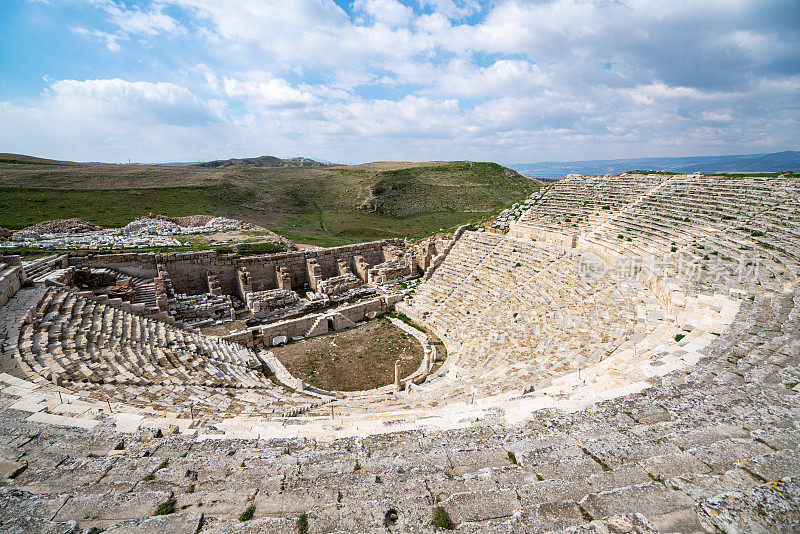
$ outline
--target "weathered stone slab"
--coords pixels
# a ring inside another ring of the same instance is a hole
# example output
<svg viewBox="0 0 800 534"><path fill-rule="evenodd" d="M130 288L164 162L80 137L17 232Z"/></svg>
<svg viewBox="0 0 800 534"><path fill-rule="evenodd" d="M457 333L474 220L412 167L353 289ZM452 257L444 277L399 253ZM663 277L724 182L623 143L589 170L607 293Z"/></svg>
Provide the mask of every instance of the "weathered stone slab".
<svg viewBox="0 0 800 534"><path fill-rule="evenodd" d="M80 531L78 522L73 521L65 522L56 522L34 517L17 517L3 521L0 519L0 530L5 534L28 534L32 533L43 534L76 534Z"/></svg>
<svg viewBox="0 0 800 534"><path fill-rule="evenodd" d="M721 473L733 468L746 466L748 462L755 458L770 452L768 447L751 440L743 439L731 439L717 442L709 446L689 451L701 461L707 463L716 473Z"/></svg>
<svg viewBox="0 0 800 534"><path fill-rule="evenodd" d="M708 531L739 532L796 532L800 530L800 479L796 477L788 477L779 481L754 487L744 492L730 492L700 501L695 507L699 520Z"/></svg>
<svg viewBox="0 0 800 534"><path fill-rule="evenodd" d="M452 495L440 504L449 512L452 519L456 524L467 521L481 521L509 517L517 510L521 508L520 502L514 490L497 490L493 491L467 492Z"/></svg>
<svg viewBox="0 0 800 534"><path fill-rule="evenodd" d="M307 487L284 491L259 492L255 497L256 517L272 516L279 517L294 517L316 506L323 506L338 502L338 491L330 487ZM348 486L343 485L342 489L346 491Z"/></svg>
<svg viewBox="0 0 800 534"><path fill-rule="evenodd" d="M525 508L522 513L520 522L529 532L544 532L552 530L565 528L583 523L585 520L576 503L572 501L564 502L545 503L533 508Z"/></svg>
<svg viewBox="0 0 800 534"><path fill-rule="evenodd" d="M198 532L203 524L203 513L172 513L174 514L164 515L143 519L136 519L119 522L105 528L104 532L110 534L148 534L157 532L183 534L194 534Z"/></svg>
<svg viewBox="0 0 800 534"><path fill-rule="evenodd" d="M205 518L202 530L203 534L261 534L265 533L284 534L297 534L298 530L297 526L298 518L267 518L255 519L245 522L241 522L237 519L210 518ZM315 523L313 517L309 521L310 528L314 528Z"/></svg>
<svg viewBox="0 0 800 534"><path fill-rule="evenodd" d="M8 478L14 476L18 475L28 466L27 462L16 461L4 459L0 459L0 480Z"/></svg>
<svg viewBox="0 0 800 534"><path fill-rule="evenodd" d="M595 491L586 481L579 480L573 481L556 480L546 480L530 484L523 485L516 488L518 494L523 505L527 507L532 507L544 503L552 502L579 501L585 496Z"/></svg>
<svg viewBox="0 0 800 534"><path fill-rule="evenodd" d="M551 534L607 534L611 533L630 534L658 534L659 532L642 514L630 514L628 515L616 515L601 519L594 520L584 525L571 527L550 533Z"/></svg>
<svg viewBox="0 0 800 534"><path fill-rule="evenodd" d="M604 517L615 514L641 513L647 517L661 515L683 509L692 507L695 502L686 496L683 492L670 489L661 484L652 482L647 484L626 487L611 491L588 495L581 503L586 510L594 517Z"/></svg>
<svg viewBox="0 0 800 534"><path fill-rule="evenodd" d="M176 495L177 500L176 509L187 512L202 512L209 516L229 518L238 518L252 502L256 490L247 488L229 488L224 490L211 492L202 491L189 494L180 494Z"/></svg>
<svg viewBox="0 0 800 534"><path fill-rule="evenodd" d="M651 481L645 470L637 464L630 463L618 467L610 471L602 471L592 475L587 478L588 484L593 488L593 492L599 492L611 490L617 488L645 483Z"/></svg>
<svg viewBox="0 0 800 534"><path fill-rule="evenodd" d="M76 520L83 524L104 527L117 522L130 519L139 519L154 515L158 507L172 498L172 492L151 492L113 493L102 494L85 494L72 496L58 512L53 520L60 521Z"/></svg>
<svg viewBox="0 0 800 534"><path fill-rule="evenodd" d="M69 498L69 494L50 493L36 494L13 488L5 488L0 491L0 522L3 520L10 520L14 518L27 517L40 518L50 520Z"/></svg>
<svg viewBox="0 0 800 534"><path fill-rule="evenodd" d="M664 480L687 473L709 473L711 469L688 452L678 452L649 458L639 463L647 472L659 476Z"/></svg>

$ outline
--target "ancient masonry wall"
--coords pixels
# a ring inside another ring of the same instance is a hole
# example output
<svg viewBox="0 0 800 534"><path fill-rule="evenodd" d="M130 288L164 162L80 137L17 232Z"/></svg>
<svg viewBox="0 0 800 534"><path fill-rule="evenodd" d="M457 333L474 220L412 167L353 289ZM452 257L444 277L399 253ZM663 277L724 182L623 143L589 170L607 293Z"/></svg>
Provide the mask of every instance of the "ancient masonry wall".
<svg viewBox="0 0 800 534"><path fill-rule="evenodd" d="M10 255L0 254L0 264L4 264L12 266L22 266L21 256L17 255Z"/></svg>
<svg viewBox="0 0 800 534"><path fill-rule="evenodd" d="M392 239L331 248L319 251L301 251L257 256L239 257L235 255L217 255L216 251L205 251L162 254L146 253L102 254L75 254L70 257L70 265L98 268L103 267L114 269L130 276L153 278L158 275L158 267L169 273L175 292L190 294L204 293L208 291L207 272L217 275L223 294L238 294L237 269L242 268L248 269L256 290L278 289L276 268L285 267L291 278L292 289L301 289L308 280L308 262L319 263L323 279L338 275L337 263L341 258L355 273L355 256L362 256L367 263L374 265L383 262L383 247L387 245L403 246L403 240Z"/></svg>
<svg viewBox="0 0 800 534"><path fill-rule="evenodd" d="M471 225L462 225L455 231L451 242L447 245L441 253L434 257L430 258L426 258L424 269L424 280L428 280L433 274L438 267L445 259L449 253L464 233Z"/></svg>
<svg viewBox="0 0 800 534"><path fill-rule="evenodd" d="M17 265L11 265L0 262L0 306L3 306L20 288L24 281L24 273L22 267Z"/></svg>
<svg viewBox="0 0 800 534"><path fill-rule="evenodd" d="M576 248L578 241L578 234L569 234L557 231L552 231L539 228L530 228L513 226L508 233L509 236L527 240L532 239L557 245L566 248Z"/></svg>
<svg viewBox="0 0 800 534"><path fill-rule="evenodd" d="M344 306L321 313L307 315L302 317L251 328L246 331L225 336L223 339L252 347L268 347L272 345L272 340L276 337L285 336L289 339L296 337L306 336L309 331L319 319L336 316L342 316L355 323L365 319L386 313L391 310L402 296L398 294L379 297L362 302Z"/></svg>
<svg viewBox="0 0 800 534"><path fill-rule="evenodd" d="M158 262L161 270L169 273L175 292L192 295L209 292L207 273L209 272L217 276L220 288L224 294L236 294L236 268L237 256L229 254L218 255L215 251L200 251L196 252L165 254L159 255Z"/></svg>
<svg viewBox="0 0 800 534"><path fill-rule="evenodd" d="M146 278L154 278L157 274L156 259L157 255L152 253L133 253L111 254L79 254L72 253L69 258L70 265L82 267L102 268L103 267L120 271L125 275Z"/></svg>

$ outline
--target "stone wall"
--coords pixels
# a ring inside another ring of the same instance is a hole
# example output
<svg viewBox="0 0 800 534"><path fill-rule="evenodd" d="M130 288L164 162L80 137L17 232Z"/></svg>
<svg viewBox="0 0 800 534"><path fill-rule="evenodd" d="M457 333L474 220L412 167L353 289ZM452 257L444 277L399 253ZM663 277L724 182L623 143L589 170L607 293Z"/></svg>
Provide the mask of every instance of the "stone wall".
<svg viewBox="0 0 800 534"><path fill-rule="evenodd" d="M318 251L301 251L242 257L234 254L218 255L216 251L202 251L162 254L150 253L96 254L73 254L70 258L70 265L98 268L103 267L114 269L130 276L152 278L158 275L157 265L169 273L175 292L193 294L208 292L207 271L218 277L220 290L225 294L234 295L239 294L239 285L236 271L243 266L250 272L250 280L254 290L278 289L276 269L283 270L291 281L292 289L301 290L308 280L307 261L313 260L320 264L322 279L339 275L338 261L343 260L351 271L356 272L354 257L361 256L371 267L384 262L383 246L403 246L403 240L391 239L331 248Z"/></svg>
<svg viewBox="0 0 800 534"><path fill-rule="evenodd" d="M224 339L242 344L250 347L271 346L273 338L283 336L289 339L306 335L318 321L324 321L329 317L333 318L335 325L341 323L334 316L341 318L346 322L354 323L386 313L392 310L395 304L403 297L399 294L380 297L340 307L320 313L306 315L301 317L250 328L245 332L235 333L225 337ZM329 329L323 328L321 333L327 333Z"/></svg>
<svg viewBox="0 0 800 534"><path fill-rule="evenodd" d="M217 255L216 251L199 251L195 252L158 254L158 263L169 273L174 289L177 293L194 294L208 292L207 271L217 276L222 293L230 295L236 294L236 268L237 256L232 254Z"/></svg>
<svg viewBox="0 0 800 534"><path fill-rule="evenodd" d="M101 268L107 268L116 270L129 276L134 276L146 278L153 278L158 275L156 264L156 259L157 255L153 253L129 253L113 254L71 253L69 259L69 264L80 267Z"/></svg>
<svg viewBox="0 0 800 534"><path fill-rule="evenodd" d="M21 287L24 281L24 273L22 267L17 265L0 264L0 306L3 306Z"/></svg>
<svg viewBox="0 0 800 534"><path fill-rule="evenodd" d="M578 240L578 235L573 233L567 233L537 228L533 228L515 225L509 229L508 235L523 239L535 239L542 242L554 244L566 248L576 248Z"/></svg>
<svg viewBox="0 0 800 534"><path fill-rule="evenodd" d="M369 265L373 266L383 262L383 247L387 245L403 246L402 240L394 239L336 247L318 251L304 251L239 258L237 262L238 266L246 267L250 272L252 284L262 290L279 288L275 269L281 269L288 274L291 280L292 289L296 290L301 289L308 281L308 261L315 262L320 266L321 278L326 279L339 275L338 261L343 260L351 271L357 272L354 258L361 255Z"/></svg>
<svg viewBox="0 0 800 534"><path fill-rule="evenodd" d="M21 266L22 264L21 260L21 256L17 255L12 255L0 254L0 264L4 264L14 266Z"/></svg>
<svg viewBox="0 0 800 534"><path fill-rule="evenodd" d="M423 262L419 259L415 260L420 268L424 270L423 280L428 280L432 275L436 268L441 264L464 233L470 226L468 225L461 225L454 233L452 239L449 243L444 246L444 249L437 253L437 255L432 257L426 257ZM433 249L429 249L430 252L439 251L435 246Z"/></svg>

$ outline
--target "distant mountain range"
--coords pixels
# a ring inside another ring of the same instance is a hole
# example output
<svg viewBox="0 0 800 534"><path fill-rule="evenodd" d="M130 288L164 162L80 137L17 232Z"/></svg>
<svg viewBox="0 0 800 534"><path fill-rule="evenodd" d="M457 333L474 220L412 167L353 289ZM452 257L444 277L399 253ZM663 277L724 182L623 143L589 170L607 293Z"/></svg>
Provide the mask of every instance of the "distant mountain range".
<svg viewBox="0 0 800 534"><path fill-rule="evenodd" d="M215 168L224 167L242 166L261 167L314 167L328 165L308 158L299 157L287 159L266 155L264 156L249 158L236 158L199 163L195 165L202 167L211 167Z"/></svg>
<svg viewBox="0 0 800 534"><path fill-rule="evenodd" d="M776 153L720 156L704 156L682 157L576 161L570 162L548 162L509 164L509 167L524 175L534 177L559 177L569 174L595 175L600 174L619 174L626 171L639 170L672 171L690 174L696 172L714 173L730 173L800 171L800 151L785 151Z"/></svg>

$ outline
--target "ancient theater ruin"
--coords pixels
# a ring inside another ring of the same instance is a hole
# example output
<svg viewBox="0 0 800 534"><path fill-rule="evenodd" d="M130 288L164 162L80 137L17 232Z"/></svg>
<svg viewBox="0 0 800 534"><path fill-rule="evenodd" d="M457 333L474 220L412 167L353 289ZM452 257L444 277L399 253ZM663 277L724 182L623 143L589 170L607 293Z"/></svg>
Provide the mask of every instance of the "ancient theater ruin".
<svg viewBox="0 0 800 534"><path fill-rule="evenodd" d="M512 206L484 228L467 227L414 245L399 240L248 256L211 251L115 253L81 250L29 261L10 255L0 257L0 420L4 429L0 450L2 526L9 531L84 531L287 532L422 532L450 526L464 532L790 532L800 528L800 179L793 177L723 177L699 175L624 174L619 176L569 176ZM276 346L354 328L388 313L424 346L424 360L410 376L387 376L384 387L355 392L323 391L290 374L270 350Z"/></svg>

